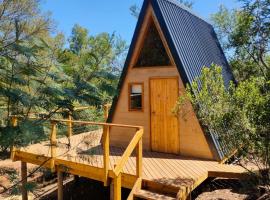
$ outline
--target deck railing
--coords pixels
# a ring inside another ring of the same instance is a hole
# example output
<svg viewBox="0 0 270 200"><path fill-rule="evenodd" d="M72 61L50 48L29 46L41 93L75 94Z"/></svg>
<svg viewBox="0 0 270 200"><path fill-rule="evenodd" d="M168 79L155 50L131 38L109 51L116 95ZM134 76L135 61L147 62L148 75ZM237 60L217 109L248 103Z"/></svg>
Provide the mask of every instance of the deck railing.
<svg viewBox="0 0 270 200"><path fill-rule="evenodd" d="M136 149L136 176L139 180L142 175L142 137L144 132L143 127L139 126L127 125L110 123L85 121L73 120L69 117L68 119L50 119L51 126L50 139L50 147L51 145L50 154L50 168L55 171L55 160L57 153L57 123L66 123L68 127L68 132L67 137L71 138L72 134L72 127L74 124L85 125L89 125L102 126L103 128L102 140L103 152L103 164L104 174L103 176L104 180L104 184L106 187L109 183L109 176L110 148L109 150L110 144L110 130L112 127L131 128L136 130L135 134L128 145L123 154L116 164L112 170L113 174L112 180L113 188L113 199L117 200L121 200L121 175L123 171L123 168L134 150ZM17 124L18 116L12 116L13 125ZM35 117L31 117L31 119L40 119Z"/></svg>
<svg viewBox="0 0 270 200"><path fill-rule="evenodd" d="M110 156L109 147L110 147L109 140L109 133L111 127L134 128L136 132L128 145L120 159L115 166L113 170L113 195L115 200L121 199L121 175L124 166L136 147L136 174L137 178L141 178L142 174L142 145L143 127L139 126L124 125L120 124L106 123L101 123L85 121L74 121L74 120L70 122L75 125L75 123L83 125L94 125L103 126L102 144L103 148L103 158L104 180L104 185L107 186L109 180L108 176L109 168L109 154ZM51 134L51 154L52 160L51 162L54 167L54 158L56 155L56 122L69 122L71 120L55 119L51 121L52 125Z"/></svg>

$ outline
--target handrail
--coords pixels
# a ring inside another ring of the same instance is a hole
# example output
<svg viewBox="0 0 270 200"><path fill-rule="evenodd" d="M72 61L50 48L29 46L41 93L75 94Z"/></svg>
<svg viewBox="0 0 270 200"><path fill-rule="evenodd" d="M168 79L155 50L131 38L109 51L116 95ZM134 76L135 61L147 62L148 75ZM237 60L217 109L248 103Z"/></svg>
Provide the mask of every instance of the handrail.
<svg viewBox="0 0 270 200"><path fill-rule="evenodd" d="M136 132L128 146L124 152L121 158L116 165L113 171L113 176L114 174L113 181L113 196L114 200L121 200L121 175L123 168L127 161L130 156L136 147L137 148L136 163L136 172L137 180L140 179L141 179L142 173L142 145L143 127Z"/></svg>
<svg viewBox="0 0 270 200"><path fill-rule="evenodd" d="M72 123L76 123L86 125L93 125L104 126L113 127L111 126L119 127L128 128L141 129L144 127L140 126L131 125L121 124L110 123L100 122L85 121L77 120L71 120ZM70 122L70 120L68 119L62 119L50 118L52 119L48 119L49 121L54 122ZM45 118L35 117L28 117L28 119L43 119ZM11 115L12 117L16 117L19 118L23 116L21 116Z"/></svg>
<svg viewBox="0 0 270 200"><path fill-rule="evenodd" d="M136 132L128 146L124 152L121 158L117 164L113 171L114 175L114 176L118 176L122 170L125 164L129 157L132 153L140 140L141 140L143 133L143 129L140 129L140 130Z"/></svg>
<svg viewBox="0 0 270 200"><path fill-rule="evenodd" d="M104 126L113 127L111 126L119 127L128 128L141 129L144 127L140 126L129 125L123 124L107 123L103 122L99 122L85 121L76 120L72 120L72 123L77 123L85 125L95 125ZM51 121L62 122L69 122L69 120L61 119L51 119Z"/></svg>
<svg viewBox="0 0 270 200"><path fill-rule="evenodd" d="M134 198L134 194L137 190L141 189L142 183L142 178L137 178L136 182L135 182L131 191L130 192L128 198L127 196L127 200L133 200Z"/></svg>

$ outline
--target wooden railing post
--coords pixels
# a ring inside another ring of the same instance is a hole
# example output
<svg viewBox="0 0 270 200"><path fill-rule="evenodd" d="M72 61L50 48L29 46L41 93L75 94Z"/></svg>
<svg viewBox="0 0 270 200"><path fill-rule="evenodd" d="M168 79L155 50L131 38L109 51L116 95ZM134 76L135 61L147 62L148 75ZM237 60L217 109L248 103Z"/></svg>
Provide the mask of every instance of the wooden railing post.
<svg viewBox="0 0 270 200"><path fill-rule="evenodd" d="M56 170L55 169L54 163L54 159L56 156L56 147L57 143L56 138L56 123L55 121L51 121L51 132L50 137L51 153L51 160L50 165L52 166L50 166L52 171Z"/></svg>
<svg viewBox="0 0 270 200"><path fill-rule="evenodd" d="M27 163L22 161L21 162L21 188L22 200L28 200L28 194L26 186L27 184Z"/></svg>
<svg viewBox="0 0 270 200"><path fill-rule="evenodd" d="M70 111L68 114L68 120L70 121L67 122L68 132L68 137L70 138L71 137L73 133L72 132L72 117Z"/></svg>
<svg viewBox="0 0 270 200"><path fill-rule="evenodd" d="M59 200L63 200L63 172L58 169L57 173L57 177L58 191L57 199Z"/></svg>
<svg viewBox="0 0 270 200"><path fill-rule="evenodd" d="M136 147L136 155L137 153L136 158L136 175L139 179L142 175L142 138L141 138Z"/></svg>
<svg viewBox="0 0 270 200"><path fill-rule="evenodd" d="M18 120L17 116L12 116L11 120L11 124L14 128L15 127L18 125ZM11 160L13 160L14 162L16 148L14 144L12 144L11 147Z"/></svg>
<svg viewBox="0 0 270 200"><path fill-rule="evenodd" d="M114 200L121 200L121 173L119 173L119 175L113 178L113 194Z"/></svg>
<svg viewBox="0 0 270 200"><path fill-rule="evenodd" d="M110 156L109 149L109 133L110 127L105 125L103 127L103 161L104 167L103 165L104 169L104 186L107 186L108 184L108 178L109 162L109 154Z"/></svg>

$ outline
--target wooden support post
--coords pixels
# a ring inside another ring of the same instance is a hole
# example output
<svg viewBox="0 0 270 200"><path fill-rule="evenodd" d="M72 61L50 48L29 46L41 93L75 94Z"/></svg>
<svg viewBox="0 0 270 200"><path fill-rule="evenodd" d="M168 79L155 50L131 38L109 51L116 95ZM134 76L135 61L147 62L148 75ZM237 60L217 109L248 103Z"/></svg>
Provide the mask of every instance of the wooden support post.
<svg viewBox="0 0 270 200"><path fill-rule="evenodd" d="M113 178L113 196L114 198L112 199L117 200L121 200L121 172L118 176Z"/></svg>
<svg viewBox="0 0 270 200"><path fill-rule="evenodd" d="M113 180L110 184L110 200L114 200L114 185Z"/></svg>
<svg viewBox="0 0 270 200"><path fill-rule="evenodd" d="M28 200L27 187L26 189L27 181L27 163L22 161L21 164L21 181L22 185L21 186L22 200Z"/></svg>
<svg viewBox="0 0 270 200"><path fill-rule="evenodd" d="M50 166L52 171L56 170L55 169L54 163L54 159L56 156L56 147L57 143L56 138L56 123L55 121L51 121L51 133L50 137L51 151L51 166Z"/></svg>
<svg viewBox="0 0 270 200"><path fill-rule="evenodd" d="M59 169L57 172L57 176L58 190L58 194L57 199L59 200L63 200L63 171L62 173Z"/></svg>
<svg viewBox="0 0 270 200"><path fill-rule="evenodd" d="M68 137L70 138L71 137L73 133L72 132L72 117L70 112L68 115L68 120L70 121L67 122L68 130Z"/></svg>
<svg viewBox="0 0 270 200"><path fill-rule="evenodd" d="M13 143L11 146L11 160L15 161L15 160L14 157L15 159L15 154L16 148ZM15 127L18 125L18 118L16 116L12 116L11 121L12 126Z"/></svg>
<svg viewBox="0 0 270 200"><path fill-rule="evenodd" d="M103 159L104 167L103 165L104 169L104 186L107 186L108 184L108 178L109 162L109 154L110 156L109 149L109 133L110 127L108 126L103 126Z"/></svg>
<svg viewBox="0 0 270 200"><path fill-rule="evenodd" d="M136 175L139 179L142 175L142 138L141 138L137 145L136 150L136 155L137 153L136 158Z"/></svg>

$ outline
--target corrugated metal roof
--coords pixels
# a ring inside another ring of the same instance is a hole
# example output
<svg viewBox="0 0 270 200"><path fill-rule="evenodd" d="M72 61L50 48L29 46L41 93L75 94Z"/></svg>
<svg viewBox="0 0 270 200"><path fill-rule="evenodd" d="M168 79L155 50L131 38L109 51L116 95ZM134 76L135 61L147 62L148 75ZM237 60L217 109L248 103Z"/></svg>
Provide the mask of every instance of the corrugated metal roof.
<svg viewBox="0 0 270 200"><path fill-rule="evenodd" d="M214 63L223 67L223 75L226 85L228 85L229 81L234 79L228 63L222 50L213 27L207 22L174 0L145 0L141 11L135 31L119 83L118 89L120 93L127 71L127 70L138 36L146 11L148 4L151 3L155 14L168 44L182 80L184 84L191 83L195 80L196 77L200 76L202 68L205 66L209 66ZM209 137L215 147L216 150L220 159L224 156L221 146L215 134L211 132ZM115 97L109 116L108 121L111 121L117 102L117 97Z"/></svg>
<svg viewBox="0 0 270 200"><path fill-rule="evenodd" d="M212 26L201 18L188 11L172 0L151 0L156 15L159 21L166 36L171 38L171 46L174 46L177 56L179 60L179 65L181 64L183 69L187 75L188 81L186 82L190 83L197 77L201 74L201 69L205 66L209 66L213 63L219 65L223 67L223 72L224 78L226 85L233 79L232 73L216 36L216 34Z"/></svg>

